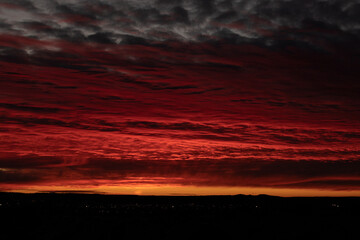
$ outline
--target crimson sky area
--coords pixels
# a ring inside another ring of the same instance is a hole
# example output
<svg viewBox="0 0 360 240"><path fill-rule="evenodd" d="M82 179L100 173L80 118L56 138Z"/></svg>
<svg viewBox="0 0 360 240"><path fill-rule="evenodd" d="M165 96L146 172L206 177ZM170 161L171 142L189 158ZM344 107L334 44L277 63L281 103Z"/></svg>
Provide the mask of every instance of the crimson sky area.
<svg viewBox="0 0 360 240"><path fill-rule="evenodd" d="M88 1L62 0L0 0L0 191L96 191L105 193L166 194L196 194L263 193L279 195L360 195L360 2L355 0L219 0L100 0Z"/></svg>

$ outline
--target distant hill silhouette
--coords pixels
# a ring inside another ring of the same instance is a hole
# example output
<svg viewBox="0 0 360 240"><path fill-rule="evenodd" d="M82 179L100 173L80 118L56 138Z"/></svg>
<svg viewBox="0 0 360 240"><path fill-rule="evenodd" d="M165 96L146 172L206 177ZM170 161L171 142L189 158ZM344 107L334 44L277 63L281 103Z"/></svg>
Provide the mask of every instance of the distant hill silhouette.
<svg viewBox="0 0 360 240"><path fill-rule="evenodd" d="M358 216L360 216L360 198L335 198L331 197L301 198L287 198L265 195L201 196L148 196L126 195L108 195L66 192L25 194L15 193L0 193L0 217L3 223L1 233L2 239L112 239L145 237L168 238L189 238L189 236L210 236L222 239L347 239L358 239Z"/></svg>

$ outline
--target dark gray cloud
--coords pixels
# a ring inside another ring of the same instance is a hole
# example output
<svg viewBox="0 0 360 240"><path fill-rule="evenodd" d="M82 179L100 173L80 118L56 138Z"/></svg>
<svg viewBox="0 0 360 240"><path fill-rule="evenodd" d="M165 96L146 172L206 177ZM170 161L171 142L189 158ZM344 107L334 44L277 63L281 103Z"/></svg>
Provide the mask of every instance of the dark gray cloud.
<svg viewBox="0 0 360 240"><path fill-rule="evenodd" d="M25 184L29 184L42 180L41 176L37 176L32 173L33 172L27 173L25 173L17 171L1 171L0 169L0 183L13 184L20 184L18 183ZM0 189L3 190L3 185Z"/></svg>
<svg viewBox="0 0 360 240"><path fill-rule="evenodd" d="M59 111L59 109L55 108L29 106L22 104L14 104L4 103L0 103L0 109L2 108L14 110L21 111L25 111L43 113L54 113Z"/></svg>
<svg viewBox="0 0 360 240"><path fill-rule="evenodd" d="M109 1L92 1L90 5L87 1L2 1L1 20L2 18L2 32L20 31L22 35L40 38L56 38L77 41L91 41L109 44L118 43L126 44L130 43L143 44L147 42L172 40L183 41L218 41L225 40L233 43L256 42L260 44L280 46L292 43L307 47L325 48L326 43L342 43L346 41L357 41L359 37L360 9L360 2L352 0L304 1L294 0L290 1L244 0L220 0L146 1L135 0Z"/></svg>
<svg viewBox="0 0 360 240"><path fill-rule="evenodd" d="M97 158L90 158L71 166L61 165L61 159L55 159L47 164L41 159L50 157L28 156L21 156L22 164L10 163L8 159L0 159L1 167L8 167L0 169L0 182L10 184L25 183L30 184L36 182L42 183L63 181L65 182L89 180L131 181L133 183L144 183L143 177L149 180L155 179L156 183L175 183L185 185L210 186L257 186L302 188L359 189L359 161L329 161L303 160L299 161L279 160L275 161L263 160L257 160L253 158L245 158L241 159L231 158L225 160L203 159L196 159L184 161L152 160L144 160ZM48 167L54 162L55 167ZM41 171L42 167L47 171Z"/></svg>
<svg viewBox="0 0 360 240"><path fill-rule="evenodd" d="M59 157L53 156L39 156L35 154L21 155L13 154L9 154L9 156L4 157L0 157L0 169L18 169L39 168L46 167L54 165L62 164L63 163L63 159Z"/></svg>

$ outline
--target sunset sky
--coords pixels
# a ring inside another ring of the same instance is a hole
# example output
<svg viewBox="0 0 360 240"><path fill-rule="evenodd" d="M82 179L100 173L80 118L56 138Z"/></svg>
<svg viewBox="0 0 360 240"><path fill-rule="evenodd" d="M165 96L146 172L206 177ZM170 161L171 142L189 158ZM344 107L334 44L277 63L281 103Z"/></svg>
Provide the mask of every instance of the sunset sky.
<svg viewBox="0 0 360 240"><path fill-rule="evenodd" d="M285 196L360 196L360 2L356 0L99 0L90 1L61 0L0 0L0 191L36 192L41 191L86 191L113 194L198 195L229 194L265 194Z"/></svg>

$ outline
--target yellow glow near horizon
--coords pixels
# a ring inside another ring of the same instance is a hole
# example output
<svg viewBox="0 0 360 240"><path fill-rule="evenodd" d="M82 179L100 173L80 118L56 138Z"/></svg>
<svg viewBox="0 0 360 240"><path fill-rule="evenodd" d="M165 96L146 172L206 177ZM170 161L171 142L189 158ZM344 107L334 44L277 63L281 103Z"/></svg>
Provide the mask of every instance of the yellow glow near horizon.
<svg viewBox="0 0 360 240"><path fill-rule="evenodd" d="M177 186L167 185L163 186L143 185L136 186L132 185L133 186L99 186L95 187L53 186L35 186L11 190L8 191L12 192L32 193L41 192L50 192L54 191L57 192L68 191L72 192L97 193L111 195L111 194L118 195L138 195L179 196L190 196L213 195L234 195L238 194L253 195L265 194L269 195L287 197L295 197L334 196L360 196L360 190L335 190L303 189L274 188L252 187L211 187L203 186L205 187L193 186Z"/></svg>

